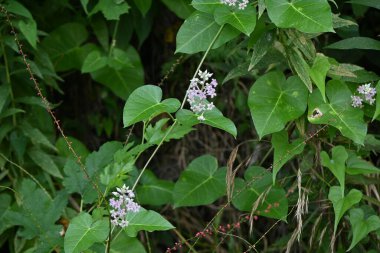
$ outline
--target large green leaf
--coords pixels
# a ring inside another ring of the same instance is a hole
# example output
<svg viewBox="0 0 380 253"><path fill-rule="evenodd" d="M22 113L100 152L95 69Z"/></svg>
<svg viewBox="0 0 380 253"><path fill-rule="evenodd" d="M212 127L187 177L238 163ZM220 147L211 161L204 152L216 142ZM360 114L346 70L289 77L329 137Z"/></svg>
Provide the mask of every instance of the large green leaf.
<svg viewBox="0 0 380 253"><path fill-rule="evenodd" d="M131 237L135 237L139 231L148 231L148 232L169 230L174 228L174 226L158 213L154 211L141 208L139 212L135 213L131 212L128 212L126 218L129 223L127 227L124 230L126 231L127 235Z"/></svg>
<svg viewBox="0 0 380 253"><path fill-rule="evenodd" d="M99 0L98 4L97 4L91 12L90 15L94 14L100 11L103 13L104 17L108 20L119 20L121 15L129 12L130 7L126 1L122 0L123 1L107 0Z"/></svg>
<svg viewBox="0 0 380 253"><path fill-rule="evenodd" d="M317 54L316 58L314 60L313 66L309 69L309 73L310 77L312 80L316 85L321 93L322 96L324 101L326 101L325 90L325 83L326 77L331 65L329 62L328 57L327 57L322 54Z"/></svg>
<svg viewBox="0 0 380 253"><path fill-rule="evenodd" d="M335 215L334 226L334 234L335 234L338 224L344 213L354 205L360 202L361 198L362 198L362 194L359 190L353 189L345 196L342 196L342 191L340 187L336 186L331 186L329 192L328 199L333 203L333 207Z"/></svg>
<svg viewBox="0 0 380 253"><path fill-rule="evenodd" d="M192 0L192 6L196 9L200 11L208 13L213 14L215 10L219 7L224 7L224 4L219 0Z"/></svg>
<svg viewBox="0 0 380 253"><path fill-rule="evenodd" d="M185 21L182 25L177 34L176 49L176 53L180 52L182 53L193 54L197 52L206 51L214 39L218 34L219 30L222 29L220 34L211 48L217 48L234 38L240 33L237 30L226 24L223 28L217 24L212 15L196 11L188 18Z"/></svg>
<svg viewBox="0 0 380 253"><path fill-rule="evenodd" d="M198 117L197 115L192 112L188 110L184 109L179 110L176 114L176 116L179 122L184 125L193 126L200 123L208 125L225 131L236 137L237 133L237 130L235 124L229 119L223 116L223 114L216 108L215 108L210 111L206 111L203 115L205 119L201 121L197 119Z"/></svg>
<svg viewBox="0 0 380 253"><path fill-rule="evenodd" d="M348 1L349 3L361 5L375 8L380 10L380 2L377 0L352 0Z"/></svg>
<svg viewBox="0 0 380 253"><path fill-rule="evenodd" d="M170 204L172 201L172 194L174 186L174 182L163 180L158 179L151 170L146 170L143 175L141 179L141 183L136 189L136 193L139 204L146 205L146 204L160 206L158 205Z"/></svg>
<svg viewBox="0 0 380 253"><path fill-rule="evenodd" d="M327 0L291 0L293 1L285 0L265 0L268 15L275 25L281 28L295 28L303 32L310 33L329 32L333 32L332 19L332 15L330 6Z"/></svg>
<svg viewBox="0 0 380 253"><path fill-rule="evenodd" d="M152 85L145 85L132 92L127 101L124 108L123 115L123 119L124 127L127 127L133 124L138 122L147 120L164 112L168 113L172 113L178 110L180 103L177 99L171 98L161 101L162 97L162 91L160 87Z"/></svg>
<svg viewBox="0 0 380 253"><path fill-rule="evenodd" d="M85 165L86 166L86 170L89 175L90 179L86 177L83 171L79 165L73 160L69 159L66 164L64 168L64 172L66 175L63 180L63 184L69 193L78 192L82 197L84 203L91 203L95 200L98 195L97 191L93 188L93 184L89 181L95 181L101 186L98 182L98 177L102 170L113 161L114 155L116 152L122 148L122 144L119 142L107 142L100 147L99 150L92 153L87 157Z"/></svg>
<svg viewBox="0 0 380 253"><path fill-rule="evenodd" d="M346 167L345 163L348 158L348 154L343 146L337 146L332 149L332 155L331 160L327 152L323 151L320 153L322 167L323 166L329 168L329 169L338 180L342 191L342 196L344 196L345 182L345 175Z"/></svg>
<svg viewBox="0 0 380 253"><path fill-rule="evenodd" d="M138 52L131 46L129 46L125 53L128 57L129 64L123 63L125 64L113 64L117 61L119 53L115 56L113 60L109 60L107 66L96 71L91 73L92 78L96 81L102 84L111 89L113 93L123 99L127 99L131 92L143 84L144 80L144 72L143 68ZM113 55L116 52L121 52L116 47L113 51Z"/></svg>
<svg viewBox="0 0 380 253"><path fill-rule="evenodd" d="M372 174L380 173L380 169L379 169L368 161L362 159L352 152L351 151L347 161L346 173L350 175L368 174Z"/></svg>
<svg viewBox="0 0 380 253"><path fill-rule="evenodd" d="M86 28L83 24L79 23L66 23L53 31L42 41L42 45L49 55L57 71L64 71L68 70L72 68L81 69L82 64L84 59L87 55L88 45L86 49L80 46L86 41L88 37L88 33Z"/></svg>
<svg viewBox="0 0 380 253"><path fill-rule="evenodd" d="M353 237L349 248L347 251L349 251L354 248L356 244L369 234L371 232L378 230L380 227L380 220L379 216L374 215L367 217L366 218L363 209L359 208L356 208L349 211L349 219L351 224Z"/></svg>
<svg viewBox="0 0 380 253"><path fill-rule="evenodd" d="M363 120L363 111L357 108L353 108L351 105L351 93L345 83L335 80L328 81L326 92L329 102L325 103L320 93L315 92L310 95L309 100L309 105L308 120L314 124L327 124L336 127L344 136L349 138L358 144L363 144L367 130L367 126Z"/></svg>
<svg viewBox="0 0 380 253"><path fill-rule="evenodd" d="M280 72L271 72L262 76L254 83L249 92L248 104L256 130L260 138L268 134L280 131L284 128L286 123L297 118L303 114L306 108L308 92L305 86L299 78L294 76L291 77L286 80L284 74Z"/></svg>
<svg viewBox="0 0 380 253"><path fill-rule="evenodd" d="M18 26L21 32L29 43L31 45L35 48L36 48L37 44L37 37L38 39L37 32L37 26L36 22L32 19L31 19L24 21L25 20L21 20L18 22Z"/></svg>
<svg viewBox="0 0 380 253"><path fill-rule="evenodd" d="M257 205L255 214L267 217L286 221L288 209L288 201L284 189L272 185L272 173L261 167L253 166L247 169L244 175L245 180L238 178L235 179L234 188L234 193L232 202L235 207L240 210L243 211L251 212L253 207ZM259 200L259 204L255 202Z"/></svg>
<svg viewBox="0 0 380 253"><path fill-rule="evenodd" d="M285 163L286 163L290 160L296 155L300 154L303 150L305 146L304 140L300 138L296 140L289 144L288 137L288 132L284 131L273 133L271 142L274 149L273 172L273 184L275 184L276 176L279 171Z"/></svg>
<svg viewBox="0 0 380 253"><path fill-rule="evenodd" d="M225 180L226 172L225 168L218 169L217 161L215 157L209 155L205 155L194 159L182 173L178 181L176 182L173 193L174 207L189 206L197 206L210 204L225 194L226 186Z"/></svg>
<svg viewBox="0 0 380 253"><path fill-rule="evenodd" d="M376 50L380 50L380 41L371 38L365 37L351 37L353 38L344 39L329 45L325 48L334 49L339 49L343 50L348 49L357 49Z"/></svg>
<svg viewBox="0 0 380 253"><path fill-rule="evenodd" d="M46 172L57 178L62 178L62 175L59 169L50 155L37 148L29 148L28 153L29 157L40 167Z"/></svg>
<svg viewBox="0 0 380 253"><path fill-rule="evenodd" d="M110 252L111 253L125 253L127 248L128 249L128 253L146 253L144 247L140 241L136 238L132 237L128 237L125 233L120 233L117 237L113 238L111 245Z"/></svg>
<svg viewBox="0 0 380 253"><path fill-rule="evenodd" d="M234 27L248 36L252 33L256 25L256 8L250 5L243 10L237 9L233 10L226 6L219 7L215 10L214 15L215 20L219 25L228 24L232 25Z"/></svg>
<svg viewBox="0 0 380 253"><path fill-rule="evenodd" d="M16 190L20 201L18 206L7 211L4 218L7 224L22 226L17 235L28 240L36 238L38 239L38 247L41 251L38 252L50 252L54 249L62 244L62 237L58 234L62 229L62 225L55 225L56 221L60 218L67 204L67 194L64 192L59 192L55 198L51 199L44 190L40 189L32 180L24 179L21 183L20 188Z"/></svg>
<svg viewBox="0 0 380 253"><path fill-rule="evenodd" d="M101 242L105 241L108 235L109 231L109 224L107 219L103 219L94 221L90 214L84 212L78 215L78 216L71 220L70 224L66 232L64 240L64 249L66 253L79 253L91 247L94 243Z"/></svg>
<svg viewBox="0 0 380 253"><path fill-rule="evenodd" d="M185 19L189 17L193 12L195 10L190 6L191 0L161 0L167 7L169 9L173 12L179 17L183 19Z"/></svg>

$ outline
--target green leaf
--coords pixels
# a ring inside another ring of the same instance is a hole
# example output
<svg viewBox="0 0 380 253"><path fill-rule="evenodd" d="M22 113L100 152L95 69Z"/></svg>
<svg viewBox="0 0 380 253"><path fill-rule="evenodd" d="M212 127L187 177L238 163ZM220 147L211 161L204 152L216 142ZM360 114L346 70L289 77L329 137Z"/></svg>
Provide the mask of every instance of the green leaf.
<svg viewBox="0 0 380 253"><path fill-rule="evenodd" d="M354 49L375 50L380 50L380 41L371 38L365 37L351 37L353 38L344 39L332 44L329 45L325 48L334 49L338 49L343 50L350 49Z"/></svg>
<svg viewBox="0 0 380 253"><path fill-rule="evenodd" d="M280 131L284 128L286 123L297 118L303 114L306 108L308 92L305 86L299 78L294 76L291 77L286 80L284 74L280 72L271 72L262 76L254 83L249 92L248 103L255 127L260 139L264 136L268 134Z"/></svg>
<svg viewBox="0 0 380 253"><path fill-rule="evenodd" d="M377 0L350 0L349 3L361 5L371 7L378 9L380 9L380 2Z"/></svg>
<svg viewBox="0 0 380 253"><path fill-rule="evenodd" d="M63 184L69 193L78 192L82 197L84 203L92 203L96 198L98 196L96 191L94 190L93 185L90 180L98 182L98 177L105 167L110 164L113 160L115 153L122 148L122 144L119 142L112 141L114 142L108 142L102 145L99 149L99 151L93 152L87 157L85 165L88 174L90 179L86 177L83 171L79 165L73 160L69 159L65 165L64 170L65 176L63 180Z"/></svg>
<svg viewBox="0 0 380 253"><path fill-rule="evenodd" d="M125 233L120 233L118 236L113 239L111 244L110 253L125 253L127 248L128 249L128 253L146 253L144 247L140 241L136 238L132 237L128 237Z"/></svg>
<svg viewBox="0 0 380 253"><path fill-rule="evenodd" d="M360 158L361 157L356 156L356 154L352 152L348 157L346 171L347 174L351 175L370 174L380 173L380 169L379 169L375 166L369 162Z"/></svg>
<svg viewBox="0 0 380 253"><path fill-rule="evenodd" d="M253 48L252 54L249 67L248 66L248 71L251 71L260 61L267 53L269 49L273 46L274 40L275 37L273 32L270 31L265 33L258 39Z"/></svg>
<svg viewBox="0 0 380 253"><path fill-rule="evenodd" d="M172 139L180 139L184 137L184 136L195 129L191 126L178 123L173 127L170 133L166 133L169 131L170 127L168 123L169 119L170 118L164 118L156 122L154 126L151 124L147 127L145 133L145 137L148 143L155 144L159 144L164 137L165 137L165 141L169 141Z"/></svg>
<svg viewBox="0 0 380 253"><path fill-rule="evenodd" d="M255 166L251 166L246 171L244 175L245 180L239 178L235 178L234 189L234 193L232 201L233 205L239 210L244 211L251 212L253 207L257 205L255 214L266 217L278 219L286 221L288 209L288 201L284 189L272 185L272 173L261 167ZM259 200L259 204L255 202Z"/></svg>
<svg viewBox="0 0 380 253"><path fill-rule="evenodd" d="M343 195L342 197L342 189L338 186L331 186L329 192L328 199L333 203L333 207L335 215L334 228L334 234L335 234L338 224L344 213L354 205L360 202L361 198L362 198L362 194L359 190L353 189L345 196Z"/></svg>
<svg viewBox="0 0 380 253"><path fill-rule="evenodd" d="M64 240L64 249L66 253L79 253L91 247L93 244L102 242L106 240L109 232L109 225L107 219L103 219L94 221L90 214L86 213L82 213L78 215L78 216L71 220L70 224L66 232Z"/></svg>
<svg viewBox="0 0 380 253"><path fill-rule="evenodd" d="M175 228L174 226L158 213L154 211L141 208L139 212L135 213L129 212L126 217L129 223L127 227L124 230L126 231L127 235L131 237L135 237L139 231L148 231L148 232L169 230Z"/></svg>
<svg viewBox="0 0 380 253"><path fill-rule="evenodd" d="M77 155L81 157L81 159L86 159L89 153L89 151L85 145L82 142L75 138L70 136L67 136L67 140L71 143L71 145L77 154ZM73 154L69 149L68 145L63 137L60 137L57 141L55 145L57 149L59 154L64 157L70 157L75 160L76 159Z"/></svg>
<svg viewBox="0 0 380 253"><path fill-rule="evenodd" d="M172 113L178 110L180 103L177 99L171 98L161 101L162 97L162 91L160 87L152 85L145 85L132 92L127 101L125 105L123 115L123 119L124 127L127 127L133 124L138 122L147 120L152 118L164 112L168 113Z"/></svg>
<svg viewBox="0 0 380 253"><path fill-rule="evenodd" d="M40 167L46 172L55 177L59 178L63 178L61 173L59 169L51 157L46 153L39 149L34 147L29 149L28 152L29 157Z"/></svg>
<svg viewBox="0 0 380 253"><path fill-rule="evenodd" d="M298 0L294 1L282 0L266 0L265 2L269 17L276 26L282 28L295 28L303 32L308 33L333 32L332 21L332 15L330 6L327 0Z"/></svg>
<svg viewBox="0 0 380 253"><path fill-rule="evenodd" d="M224 168L218 169L217 161L215 157L209 155L205 155L194 159L182 173L178 181L176 182L173 193L174 207L207 205L212 203L225 194L226 188L225 178L226 174L226 169Z"/></svg>
<svg viewBox="0 0 380 253"><path fill-rule="evenodd" d="M80 46L86 41L88 37L88 33L85 26L80 23L66 23L53 31L42 41L42 45L49 55L51 59L54 64L56 71L65 71L74 68L81 69L83 61L86 56L84 53L87 50Z"/></svg>
<svg viewBox="0 0 380 253"><path fill-rule="evenodd" d="M145 16L151 7L152 1L153 0L134 0L135 3L137 7L140 11L143 16Z"/></svg>
<svg viewBox="0 0 380 253"><path fill-rule="evenodd" d="M83 63L81 70L82 73L88 73L93 72L102 68L106 66L108 61L107 57L103 56L102 55L100 51L96 50L88 54Z"/></svg>
<svg viewBox="0 0 380 253"><path fill-rule="evenodd" d="M344 136L349 138L358 144L363 145L367 130L367 126L363 119L363 113L361 109L351 107L351 93L345 83L335 80L328 81L326 92L329 102L325 103L320 93L313 92L309 98L309 105L308 120L313 124L327 124L336 127Z"/></svg>
<svg viewBox="0 0 380 253"><path fill-rule="evenodd" d="M301 53L296 47L292 46L293 47L287 47L286 50L287 55L292 68L293 68L294 72L297 74L309 91L311 94L312 90L312 84L309 75L310 68L306 61Z"/></svg>
<svg viewBox="0 0 380 253"><path fill-rule="evenodd" d="M107 187L109 189L119 186L123 184L124 180L128 178L127 174L132 171L134 167L133 168L134 163L131 161L127 162L115 162L105 167L103 172L100 175L100 179L101 183Z"/></svg>
<svg viewBox="0 0 380 253"><path fill-rule="evenodd" d="M380 227L380 220L379 216L374 215L367 217L365 217L363 209L359 208L356 208L349 211L349 219L351 224L353 236L353 238L349 248L347 251L349 251L354 248L356 244L364 238L370 233L379 229Z"/></svg>
<svg viewBox="0 0 380 253"><path fill-rule="evenodd" d="M220 0L193 0L192 2L192 6L197 10L208 13L213 14L215 10L219 7L224 7L224 3L223 5Z"/></svg>
<svg viewBox="0 0 380 253"><path fill-rule="evenodd" d="M92 11L91 10L90 16L100 11L103 13L104 17L108 20L119 20L121 15L122 15L129 12L130 6L123 0L119 1L109 0L99 0L98 4L96 5Z"/></svg>
<svg viewBox="0 0 380 253"><path fill-rule="evenodd" d="M113 49L117 55L115 60L117 61L112 63L110 59L107 66L97 71L91 73L92 78L96 81L102 84L111 89L113 93L123 99L127 99L131 92L143 84L144 80L144 73L143 68L138 52L130 45L126 51L126 53L128 56L128 65L124 58L123 64L116 64L119 58L118 50ZM128 66L130 62L132 66Z"/></svg>
<svg viewBox="0 0 380 253"><path fill-rule="evenodd" d="M176 116L179 122L184 125L193 126L200 123L208 125L225 131L229 133L235 137L237 136L237 131L236 127L233 122L229 119L223 116L223 114L216 108L214 108L210 111L206 111L203 115L205 119L201 121L197 119L199 115L197 115L192 112L188 110L184 109L179 110L176 114Z"/></svg>
<svg viewBox="0 0 380 253"><path fill-rule="evenodd" d="M55 198L51 199L44 190L40 189L32 180L25 179L22 180L20 188L16 190L20 199L19 206L13 208L5 214L5 219L8 224L17 225L22 227L18 232L19 236L29 240L37 237L38 248L43 249L39 252L51 252L62 244L62 238L59 234L63 226L55 224L61 216L67 204L67 194L64 192L59 192Z"/></svg>
<svg viewBox="0 0 380 253"><path fill-rule="evenodd" d="M8 229L8 228L12 226L12 224L6 220L7 214L10 211L11 207L11 199L10 195L6 194L1 194L0 197L0 234L4 234L2 233Z"/></svg>
<svg viewBox="0 0 380 253"><path fill-rule="evenodd" d="M316 85L321 93L322 96L324 101L326 102L325 89L325 83L326 77L331 65L329 62L328 57L327 57L322 54L317 54L312 67L309 69L309 73L310 77L312 80Z"/></svg>
<svg viewBox="0 0 380 253"><path fill-rule="evenodd" d="M372 119L372 121L376 119L380 114L380 81L379 81L376 86L376 88L375 86L377 92L376 97L376 109L374 115Z"/></svg>
<svg viewBox="0 0 380 253"><path fill-rule="evenodd" d="M256 8L250 5L243 10L237 9L233 10L226 6L219 7L215 10L214 15L215 20L219 25L228 24L232 25L234 27L248 36L252 33L256 25Z"/></svg>
<svg viewBox="0 0 380 253"><path fill-rule="evenodd" d="M37 26L36 22L32 19L30 19L25 21L21 20L18 22L18 26L21 32L25 37L28 42L32 47L36 49L37 43Z"/></svg>
<svg viewBox="0 0 380 253"><path fill-rule="evenodd" d="M218 33L221 28L222 30L212 47L213 49L217 48L236 37L239 33L237 30L227 25L223 27L217 24L212 15L196 11L188 18L184 22L180 28L177 34L176 47L176 53L183 53L192 54L203 51L206 51Z"/></svg>
<svg viewBox="0 0 380 253"><path fill-rule="evenodd" d="M329 169L338 180L340 184L340 187L342 191L342 196L344 196L345 184L345 175L346 167L345 163L348 158L348 154L343 146L337 146L332 149L332 155L331 160L327 152L323 151L322 151L320 155L321 159L321 164L325 167L329 168Z"/></svg>
<svg viewBox="0 0 380 253"><path fill-rule="evenodd" d="M275 184L276 176L279 171L285 163L286 163L294 157L302 152L305 146L305 142L301 138L294 141L290 144L288 140L288 132L284 131L273 133L271 142L274 149L273 172L273 185Z"/></svg>
<svg viewBox="0 0 380 253"><path fill-rule="evenodd" d="M10 87L6 85L2 85L1 87L0 85L0 113L1 113L3 109L7 102L7 99L10 93L9 90L10 92Z"/></svg>
<svg viewBox="0 0 380 253"><path fill-rule="evenodd" d="M120 70L126 67L132 67L133 69L133 66L130 60L127 52L118 48L114 48L111 55L108 59L108 63L107 64L112 68L117 69L115 70Z"/></svg>
<svg viewBox="0 0 380 253"><path fill-rule="evenodd" d="M144 205L153 205L158 206L172 203L172 194L174 186L174 182L159 179L155 176L153 172L149 170L146 170L143 175L141 179L141 183L136 189L136 193L139 204Z"/></svg>
<svg viewBox="0 0 380 253"><path fill-rule="evenodd" d="M7 1L6 9L10 12L27 18L29 19L33 19L33 17L29 10L23 6L23 5L16 1Z"/></svg>
<svg viewBox="0 0 380 253"><path fill-rule="evenodd" d="M193 12L194 10L190 4L191 2L191 0L161 0L166 6L167 8L173 12L179 17L183 19L185 19L189 17Z"/></svg>

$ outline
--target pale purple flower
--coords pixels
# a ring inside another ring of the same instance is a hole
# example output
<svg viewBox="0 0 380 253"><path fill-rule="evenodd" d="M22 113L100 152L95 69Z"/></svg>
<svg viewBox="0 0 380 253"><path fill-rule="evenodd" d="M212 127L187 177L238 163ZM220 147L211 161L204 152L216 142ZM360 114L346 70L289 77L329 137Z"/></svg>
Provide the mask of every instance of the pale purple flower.
<svg viewBox="0 0 380 253"><path fill-rule="evenodd" d="M244 10L247 6L249 4L249 0L220 0L221 3L227 5L231 7L237 7L241 10Z"/></svg>
<svg viewBox="0 0 380 253"><path fill-rule="evenodd" d="M111 223L116 226L119 226L123 228L127 226L128 226L128 221L126 219L127 212L131 212L135 213L139 212L139 211L141 207L136 203L134 201L135 194L129 188L124 185L120 188L116 188L117 191L112 193L115 197L110 199L109 204L111 208L110 213L111 219Z"/></svg>
<svg viewBox="0 0 380 253"><path fill-rule="evenodd" d="M373 105L375 101L375 98L374 98L376 94L377 93L376 88L371 87L371 83L367 83L367 84L360 85L357 89L358 94L359 93L358 97L357 95L351 96L352 100L352 106L355 107L361 107L364 105L362 104L364 101L372 105Z"/></svg>
<svg viewBox="0 0 380 253"><path fill-rule="evenodd" d="M359 108L357 107L361 108L363 106L362 102L363 102L362 98L358 96L351 96L352 102L352 106L355 108Z"/></svg>
<svg viewBox="0 0 380 253"><path fill-rule="evenodd" d="M213 98L217 96L215 88L216 88L218 84L215 78L209 81L213 74L208 72L207 70L203 71L199 70L197 74L198 77L191 79L189 88L187 92L187 100L190 105L190 109L196 114L200 114L197 119L202 121L205 120L203 115L205 111L211 110L215 107L214 104L209 102L206 98Z"/></svg>

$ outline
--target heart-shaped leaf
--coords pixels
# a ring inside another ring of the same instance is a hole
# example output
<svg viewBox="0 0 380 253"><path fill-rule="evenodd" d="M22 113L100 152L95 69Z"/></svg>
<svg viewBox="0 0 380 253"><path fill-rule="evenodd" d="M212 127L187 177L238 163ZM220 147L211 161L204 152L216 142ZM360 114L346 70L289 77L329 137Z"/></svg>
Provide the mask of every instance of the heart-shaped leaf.
<svg viewBox="0 0 380 253"><path fill-rule="evenodd" d="M346 137L351 139L358 144L363 144L367 130L367 126L363 119L363 111L357 108L353 108L351 105L351 93L345 83L337 80L328 81L326 92L329 102L325 103L320 93L314 91L309 98L309 105L308 120L314 124L327 124L335 127Z"/></svg>
<svg viewBox="0 0 380 253"><path fill-rule="evenodd" d="M255 204L258 204L256 210L255 214L266 217L278 219L286 221L288 209L288 201L284 189L271 185L272 177L272 173L261 167L253 166L247 169L244 175L244 180L240 178L235 178L234 189L234 193L232 202L235 207L240 210L243 211L251 212ZM255 202L259 200L259 204Z"/></svg>
<svg viewBox="0 0 380 253"><path fill-rule="evenodd" d="M286 131L280 131L282 132L274 133L272 136L272 140L271 140L274 150L273 173L273 184L275 184L276 176L277 174L284 164L290 160L296 155L300 154L303 150L305 146L305 141L304 143L303 139L298 139L294 141L290 144L288 141L288 135Z"/></svg>
<svg viewBox="0 0 380 253"><path fill-rule="evenodd" d="M139 231L148 231L148 232L169 230L174 228L174 226L158 213L154 211L141 208L139 212L135 213L131 212L127 213L126 218L128 222L128 226L124 230L126 231L127 235L131 237L135 237Z"/></svg>
<svg viewBox="0 0 380 253"><path fill-rule="evenodd" d="M72 219L65 235L64 242L64 248L66 253L78 253L83 251L89 248L94 244L98 242L102 242L106 240L109 232L109 225L107 219L103 219L94 221L90 214L86 213L82 213L73 219Z"/></svg>
<svg viewBox="0 0 380 253"><path fill-rule="evenodd" d="M338 186L331 186L329 192L328 199L333 203L333 207L335 215L334 226L334 234L335 234L338 224L344 213L354 205L360 202L361 198L362 198L362 194L359 190L353 189L345 196L342 196L342 191L340 187Z"/></svg>
<svg viewBox="0 0 380 253"><path fill-rule="evenodd" d="M162 91L160 87L152 85L144 85L144 86L137 88L129 97L125 105L123 113L123 119L124 127L127 127L137 122L144 121L165 112L170 113L177 111L180 106L180 102L176 99L171 98L161 101L162 97Z"/></svg>
<svg viewBox="0 0 380 253"><path fill-rule="evenodd" d="M176 182L173 193L174 205L175 207L188 206L197 206L210 204L225 194L226 188L225 178L226 174L226 169L224 168L218 169L217 161L215 157L209 155L205 155L194 159L182 173L178 181Z"/></svg>
<svg viewBox="0 0 380 253"><path fill-rule="evenodd" d="M316 58L314 60L313 66L311 67L309 71L310 77L312 80L316 85L321 93L322 96L324 101L326 101L325 90L325 81L327 73L329 70L331 65L329 62L328 57L325 56L321 54L317 54Z"/></svg>
<svg viewBox="0 0 380 253"><path fill-rule="evenodd" d="M197 119L199 115L197 115L192 112L188 110L184 109L179 110L176 114L176 116L179 122L184 125L193 126L200 123L208 125L225 131L236 137L237 133L237 130L235 124L229 119L223 116L223 114L216 108L215 108L210 111L206 111L203 115L205 119L201 121Z"/></svg>
<svg viewBox="0 0 380 253"><path fill-rule="evenodd" d="M346 173L350 175L369 174L376 173L380 173L380 169L375 166L369 162L358 157L354 154L348 157L347 164Z"/></svg>
<svg viewBox="0 0 380 253"><path fill-rule="evenodd" d="M101 55L100 51L96 50L96 51L91 52L85 59L82 66L81 72L84 73L89 73L97 70L102 68L107 65L107 57Z"/></svg>
<svg viewBox="0 0 380 253"><path fill-rule="evenodd" d="M346 166L345 164L348 157L348 155L344 147L342 146L337 146L332 149L332 155L331 160L328 154L324 151L322 151L320 155L321 159L321 164L325 167L329 168L329 169L338 180L340 184L342 192L342 196L344 196L345 180L345 176Z"/></svg>
<svg viewBox="0 0 380 253"><path fill-rule="evenodd" d="M180 28L177 34L176 47L176 53L180 52L182 53L193 54L197 52L206 51L215 38L218 37L212 47L213 49L217 48L239 35L239 31L232 27L228 25L222 27L215 22L213 15L205 13L196 11L188 18L184 22ZM222 30L219 35L220 28Z"/></svg>
<svg viewBox="0 0 380 253"><path fill-rule="evenodd" d="M243 10L237 9L233 10L226 6L222 6L216 9L214 13L214 17L216 22L220 25L227 24L231 25L248 36L252 33L256 25L256 8L250 5Z"/></svg>
<svg viewBox="0 0 380 253"><path fill-rule="evenodd" d="M373 215L369 217L366 218L363 209L359 208L356 208L349 211L349 218L351 225L352 229L353 237L351 244L348 250L346 251L350 251L353 247L354 248L356 244L369 234L371 232L378 230L380 227L380 220L379 216Z"/></svg>
<svg viewBox="0 0 380 253"><path fill-rule="evenodd" d="M270 18L277 27L284 28L295 28L303 32L308 33L331 32L333 31L332 14L328 0L298 0L294 1L284 0L265 0L267 10Z"/></svg>
<svg viewBox="0 0 380 253"><path fill-rule="evenodd" d="M286 80L284 74L281 72L271 72L262 76L254 83L249 92L248 104L256 130L260 138L268 134L280 131L284 128L286 123L297 118L303 114L306 108L308 92L305 86L299 78L294 76L291 77Z"/></svg>

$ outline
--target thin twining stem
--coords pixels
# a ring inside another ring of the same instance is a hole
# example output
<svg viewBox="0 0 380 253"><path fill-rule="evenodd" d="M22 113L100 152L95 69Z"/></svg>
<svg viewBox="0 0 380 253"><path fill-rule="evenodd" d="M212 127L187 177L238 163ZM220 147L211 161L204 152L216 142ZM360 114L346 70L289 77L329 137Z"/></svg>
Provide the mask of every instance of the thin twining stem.
<svg viewBox="0 0 380 253"><path fill-rule="evenodd" d="M173 123L159 143L150 156L139 174L132 188L132 192L135 189L138 183L141 178L147 167L162 145L167 137L171 132L178 121L177 119L174 119ZM211 42L205 53L202 58L194 74L193 79L195 78L204 62L213 45L214 45L217 39L222 31L224 27L224 25L222 25ZM180 108L181 109L183 109L186 102L187 94L190 87L191 86L188 86Z"/></svg>

